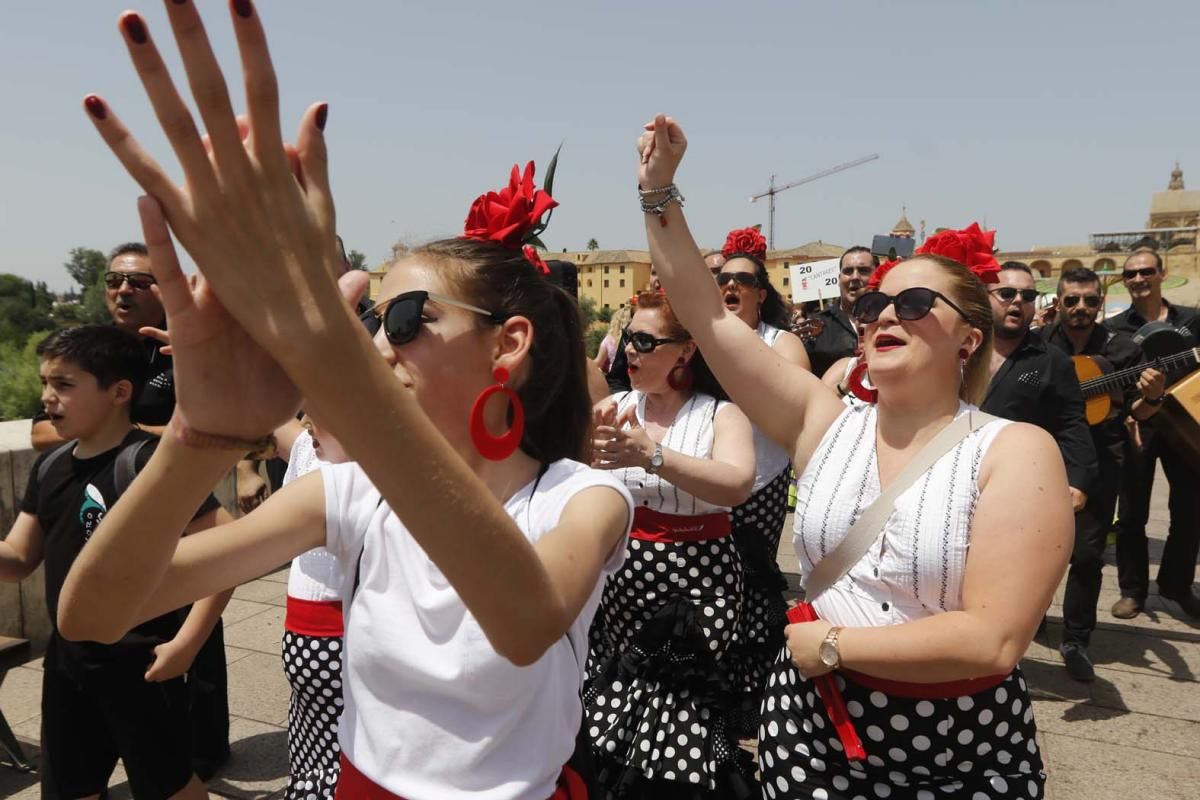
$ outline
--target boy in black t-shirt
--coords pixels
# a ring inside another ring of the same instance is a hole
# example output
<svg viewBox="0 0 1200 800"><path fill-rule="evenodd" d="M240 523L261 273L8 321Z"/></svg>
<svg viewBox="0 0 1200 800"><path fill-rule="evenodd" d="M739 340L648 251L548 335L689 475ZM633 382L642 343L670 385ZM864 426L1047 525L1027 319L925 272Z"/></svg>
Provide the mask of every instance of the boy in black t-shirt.
<svg viewBox="0 0 1200 800"><path fill-rule="evenodd" d="M69 443L42 454L33 466L18 518L0 548L0 580L20 581L44 561L46 601L53 629L45 656L42 707L42 791L45 798L96 797L104 792L118 757L123 761L135 798L206 797L203 786L193 774L187 692L183 676L223 610L228 592L197 602L185 617L176 611L141 623L116 643L70 642L58 635L56 620L59 595L69 569L109 509L149 459L158 438L132 426L129 413L145 381L146 365L140 337L115 327L91 325L55 332L38 346L45 410L58 432ZM210 495L197 512L190 531L217 525L218 505Z"/></svg>

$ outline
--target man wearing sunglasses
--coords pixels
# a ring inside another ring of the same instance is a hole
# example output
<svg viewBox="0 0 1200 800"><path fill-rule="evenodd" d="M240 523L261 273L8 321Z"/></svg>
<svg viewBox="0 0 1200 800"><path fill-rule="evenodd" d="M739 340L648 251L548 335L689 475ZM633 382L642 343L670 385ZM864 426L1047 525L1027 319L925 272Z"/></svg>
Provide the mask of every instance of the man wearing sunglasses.
<svg viewBox="0 0 1200 800"><path fill-rule="evenodd" d="M1200 601L1193 589L1200 535L1200 468L1172 444L1171 431L1156 430L1154 423L1137 426L1139 443L1129 438L1126 443L1123 479L1120 493L1117 550L1118 577L1122 596L1112 608L1113 615L1124 620L1135 617L1143 609L1149 588L1149 558L1146 525L1157 462L1161 462L1169 487L1169 530L1162 554L1157 580L1160 597L1176 602L1187 615L1200 619ZM1131 308L1104 321L1107 329L1132 335L1149 322L1159 321L1189 331L1192 336L1200 334L1200 309L1171 304L1162 294L1162 283L1167 274L1160 255L1152 249L1135 250L1123 266L1123 282L1131 297ZM1170 373L1165 378L1168 386L1187 372Z"/></svg>
<svg viewBox="0 0 1200 800"><path fill-rule="evenodd" d="M1075 512L1084 507L1098 477L1097 454L1084 416L1084 403L1071 359L1058 348L1048 348L1043 340L1030 330L1038 294L1031 269L1018 262L1005 262L999 274L999 282L988 288L994 317L993 335L992 377L980 409L997 416L1038 425L1055 437L1064 459Z"/></svg>
<svg viewBox="0 0 1200 800"><path fill-rule="evenodd" d="M839 299L837 304L810 315L808 319L811 327L820 332L805 341L813 373L820 378L835 362L854 354L858 346L858 333L850 315L854 302L864 293L871 275L878 266L879 260L868 247L854 246L844 252L839 261Z"/></svg>
<svg viewBox="0 0 1200 800"><path fill-rule="evenodd" d="M1090 429L1099 464L1098 482L1085 507L1075 514L1075 542L1066 583L1063 604L1063 634L1060 649L1068 675L1077 681L1094 680L1095 672L1087 650L1096 622L1096 610L1102 582L1103 557L1120 487L1126 434L1124 420L1129 417L1141 421L1148 419L1159 409L1165 389L1164 373L1147 367L1136 384L1124 387L1123 402L1116 415ZM1140 348L1129 333L1110 331L1097 321L1103 302L1100 279L1091 269L1079 268L1062 273L1057 288L1057 320L1038 331L1046 344L1071 356L1082 355L1104 358L1116 371L1142 365L1145 360Z"/></svg>

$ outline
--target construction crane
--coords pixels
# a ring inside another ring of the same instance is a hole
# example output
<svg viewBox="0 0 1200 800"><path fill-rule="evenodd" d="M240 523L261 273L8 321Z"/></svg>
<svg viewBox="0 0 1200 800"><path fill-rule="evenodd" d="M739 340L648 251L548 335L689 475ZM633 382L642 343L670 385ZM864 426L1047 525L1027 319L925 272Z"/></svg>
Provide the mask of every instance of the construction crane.
<svg viewBox="0 0 1200 800"><path fill-rule="evenodd" d="M768 190L751 197L750 202L756 202L765 197L769 198L768 237L768 243L771 250L775 249L775 239L774 235L776 195L791 188L817 180L880 158L878 154L872 154L867 156L829 168L781 186L775 186L775 175L771 176Z"/></svg>

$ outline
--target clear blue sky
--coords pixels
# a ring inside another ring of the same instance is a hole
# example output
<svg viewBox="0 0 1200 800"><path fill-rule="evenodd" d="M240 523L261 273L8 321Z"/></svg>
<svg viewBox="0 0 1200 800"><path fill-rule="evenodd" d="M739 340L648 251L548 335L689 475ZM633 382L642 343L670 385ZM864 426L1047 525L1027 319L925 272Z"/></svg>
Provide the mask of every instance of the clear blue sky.
<svg viewBox="0 0 1200 800"><path fill-rule="evenodd" d="M331 103L328 131L341 230L348 244L378 264L398 238L414 242L459 232L471 199L502 184L511 163L533 158L543 167L560 140L565 140L555 192L562 203L545 238L550 249L580 249L594 236L604 248L646 247L636 200L633 143L642 123L660 108L680 118L692 143L679 179L693 227L703 245L719 245L727 229L766 221L766 206L747 203L774 171L782 182L877 151L882 159L780 196L776 243L783 248L816 239L850 245L887 231L906 202L911 221L956 226L984 216L1004 249L1085 241L1088 232L1143 226L1151 192L1163 189L1178 158L1191 188L1200 188L1200 2L1186 0L1149 3L1060 0L998 2L785 2L423 3L260 0L282 86L284 130L293 130L303 107L317 99ZM138 191L94 133L79 105L89 91L102 93L157 155L175 168L114 27L124 2L74 0L7 4L0 32L0 150L0 268L65 289L70 283L61 265L73 245L103 248L140 235L134 205ZM223 64L238 63L223 0L199 0ZM177 68L160 1L138 5Z"/></svg>

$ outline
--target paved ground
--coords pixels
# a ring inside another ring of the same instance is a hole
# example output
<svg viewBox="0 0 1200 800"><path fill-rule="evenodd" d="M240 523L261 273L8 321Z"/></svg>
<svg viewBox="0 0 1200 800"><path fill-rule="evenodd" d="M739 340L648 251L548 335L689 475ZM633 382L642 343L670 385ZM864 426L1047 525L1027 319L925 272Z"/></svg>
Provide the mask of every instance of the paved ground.
<svg viewBox="0 0 1200 800"><path fill-rule="evenodd" d="M1200 627L1152 596L1146 613L1129 622L1113 619L1107 610L1117 597L1114 569L1106 569L1099 628L1092 648L1099 679L1089 685L1075 683L1064 676L1056 648L1060 632L1061 590L1051 611L1047 641L1033 643L1022 666L1035 696L1036 717L1049 774L1049 800L1101 800L1150 797L1160 800L1195 800L1200 794ZM286 722L288 691L279 663L286 578L285 569L239 588L225 614L234 756L209 787L214 796L240 798L278 797L286 775ZM30 753L35 754L39 728L40 658L10 672L0 689L0 706ZM24 800L38 797L36 777L0 767L0 796ZM1166 528L1165 485L1159 477L1151 515L1152 559L1156 562ZM786 535L779 561L795 580L796 565ZM122 773L114 776L113 800L130 797Z"/></svg>

